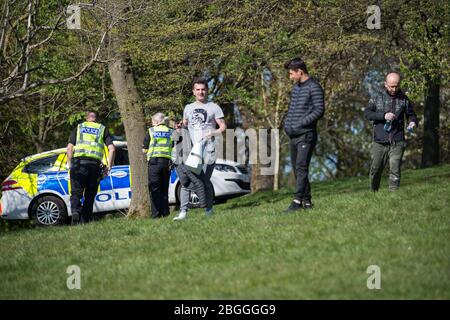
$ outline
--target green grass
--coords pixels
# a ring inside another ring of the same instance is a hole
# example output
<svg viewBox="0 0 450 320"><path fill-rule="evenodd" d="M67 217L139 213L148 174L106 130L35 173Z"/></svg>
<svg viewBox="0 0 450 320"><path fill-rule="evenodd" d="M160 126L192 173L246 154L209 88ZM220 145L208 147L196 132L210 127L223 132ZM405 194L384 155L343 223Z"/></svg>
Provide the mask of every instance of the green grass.
<svg viewBox="0 0 450 320"><path fill-rule="evenodd" d="M274 192L263 192L235 199L215 207L215 215L208 220L201 211L191 211L188 221L173 222L171 218L163 220L129 220L122 218L106 219L84 226L24 229L2 233L0 239L0 299L292 299L450 299L450 165L423 170L404 171L401 189L394 193L387 192L386 177L382 190L375 194L368 192L368 178L355 178L313 184L314 210L288 214L281 213L291 201L291 189ZM81 269L81 290L68 290L66 286L68 265L78 265ZM381 269L381 290L369 290L366 286L368 265L378 265Z"/></svg>

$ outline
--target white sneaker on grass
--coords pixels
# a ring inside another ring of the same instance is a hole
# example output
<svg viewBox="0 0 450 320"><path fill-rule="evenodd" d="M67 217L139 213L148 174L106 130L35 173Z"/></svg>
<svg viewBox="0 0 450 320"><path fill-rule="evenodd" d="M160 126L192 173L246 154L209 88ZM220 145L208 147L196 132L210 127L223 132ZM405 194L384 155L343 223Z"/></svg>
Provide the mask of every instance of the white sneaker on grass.
<svg viewBox="0 0 450 320"><path fill-rule="evenodd" d="M175 217L174 217L173 221L178 221L183 220L187 218L187 212L185 211L180 211L179 215Z"/></svg>
<svg viewBox="0 0 450 320"><path fill-rule="evenodd" d="M209 217L213 215L213 208L209 209L205 209L205 216Z"/></svg>

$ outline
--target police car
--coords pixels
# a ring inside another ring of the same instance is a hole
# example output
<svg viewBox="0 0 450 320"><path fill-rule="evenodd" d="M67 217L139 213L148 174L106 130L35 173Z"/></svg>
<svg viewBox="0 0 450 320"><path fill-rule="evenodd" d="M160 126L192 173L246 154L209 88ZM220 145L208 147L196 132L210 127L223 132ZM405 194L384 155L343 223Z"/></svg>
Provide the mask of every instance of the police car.
<svg viewBox="0 0 450 320"><path fill-rule="evenodd" d="M69 222L70 210L69 172L66 168L66 147L26 157L23 159L1 185L2 196L0 200L0 218L9 220L34 219L39 225L55 225ZM94 205L94 212L107 212L128 209L131 197L130 180L130 170L126 142L119 142L115 141L116 151L115 163L109 175L101 180ZM246 167L232 161L218 159L211 180L214 190L215 200L219 200L250 193L250 178ZM176 171L172 170L170 178L169 195L169 204L179 203L180 193L180 183ZM191 200L193 207L199 201L195 194L191 193Z"/></svg>

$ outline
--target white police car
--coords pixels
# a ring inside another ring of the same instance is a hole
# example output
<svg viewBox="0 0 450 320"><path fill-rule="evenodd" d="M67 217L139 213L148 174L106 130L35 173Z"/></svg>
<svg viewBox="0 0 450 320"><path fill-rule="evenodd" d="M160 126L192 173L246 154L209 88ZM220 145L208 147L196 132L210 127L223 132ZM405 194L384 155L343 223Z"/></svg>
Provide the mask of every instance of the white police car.
<svg viewBox="0 0 450 320"><path fill-rule="evenodd" d="M0 202L0 218L10 220L27 219L34 218L39 225L54 225L68 223L70 214L69 174L66 168L66 148L56 149L24 158L1 185L2 195ZM94 212L105 212L121 210L129 207L131 197L130 180L130 170L126 142L118 142L114 142L117 151L115 163L111 170L110 175L101 180L98 193L94 205ZM250 178L246 167L232 161L218 159L211 179L214 189L215 200L219 200L250 193ZM179 203L180 185L175 169L171 171L169 193L169 204ZM195 205L198 200L195 194L191 192L191 202Z"/></svg>

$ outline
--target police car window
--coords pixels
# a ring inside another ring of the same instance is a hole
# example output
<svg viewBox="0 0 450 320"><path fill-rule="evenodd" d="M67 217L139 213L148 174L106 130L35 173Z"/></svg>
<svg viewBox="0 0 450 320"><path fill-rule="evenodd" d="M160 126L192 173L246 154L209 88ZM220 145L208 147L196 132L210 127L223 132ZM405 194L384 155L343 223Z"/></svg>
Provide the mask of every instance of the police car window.
<svg viewBox="0 0 450 320"><path fill-rule="evenodd" d="M59 155L55 155L53 156L52 156L41 159L34 161L31 162L24 167L23 172L28 173L33 173L37 174L46 172L50 170L53 166L58 156Z"/></svg>
<svg viewBox="0 0 450 320"><path fill-rule="evenodd" d="M116 155L114 161L114 165L118 166L121 165L129 165L129 160L127 147L116 147Z"/></svg>

